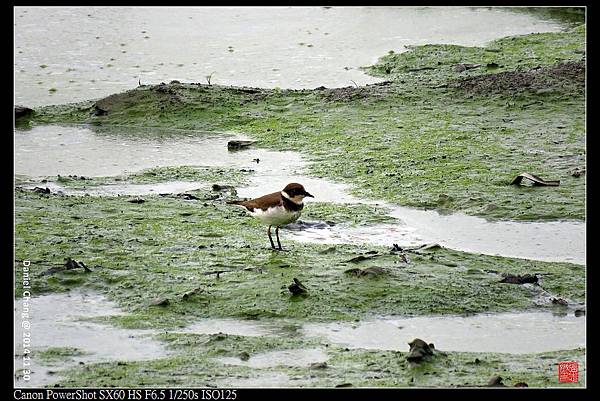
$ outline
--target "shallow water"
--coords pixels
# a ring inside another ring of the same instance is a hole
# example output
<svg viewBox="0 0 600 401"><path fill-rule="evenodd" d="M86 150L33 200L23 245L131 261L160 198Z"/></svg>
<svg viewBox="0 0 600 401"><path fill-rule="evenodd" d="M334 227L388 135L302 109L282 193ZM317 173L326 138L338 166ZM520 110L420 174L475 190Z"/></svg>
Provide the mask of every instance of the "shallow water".
<svg viewBox="0 0 600 401"><path fill-rule="evenodd" d="M140 360L160 358L168 354L162 344L148 337L154 332L147 330L134 330L117 328L112 326L81 320L88 318L122 314L120 309L101 295L93 293L72 292L72 293L51 294L32 298L29 305L31 342L31 349L39 351L49 347L73 347L85 352L85 354L71 357L69 363L60 362L54 367L32 356L31 381L15 380L15 387L37 387L49 384L60 379L59 374L49 373L84 362ZM14 334L15 354L14 365L16 372L24 367L20 356L23 352L22 341L23 334L21 314L23 310L22 299L15 299L14 304L15 312L14 316L15 326Z"/></svg>
<svg viewBox="0 0 600 401"><path fill-rule="evenodd" d="M222 319L205 319L196 322L177 332L181 332L199 334L215 334L222 333L230 335L242 336L259 337L279 334L282 331L275 325L265 325L263 322L252 320L253 321L245 320L221 318Z"/></svg>
<svg viewBox="0 0 600 401"><path fill-rule="evenodd" d="M287 387L300 384L302 383L294 382L287 374L278 372L268 372L264 373L261 373L251 377L242 377L230 376L224 380L220 380L215 383L219 388L229 388L234 387L234 388L257 387L263 388L264 387Z"/></svg>
<svg viewBox="0 0 600 401"><path fill-rule="evenodd" d="M523 313L483 314L464 317L460 316L418 317L404 319L391 317L368 320L355 323L306 323L301 332L308 337L320 337L329 342L353 348L408 351L408 343L417 337L434 344L436 349L443 351L470 352L496 352L520 354L554 351L585 347L585 317L575 317L572 313L566 316L558 316L548 312L529 312Z"/></svg>
<svg viewBox="0 0 600 401"><path fill-rule="evenodd" d="M425 243L436 243L444 247L467 252L553 262L568 262L582 265L586 264L586 246L585 223L572 221L530 222L504 221L492 222L482 218L459 213L449 214L440 214L436 211L420 210L380 203L392 209L390 215L398 219L398 223L369 226L347 227L343 225L327 226L318 229L312 228L300 231L294 231L290 236L295 240L303 242L344 243L367 243L377 245L391 246L395 243L402 247L418 245Z"/></svg>
<svg viewBox="0 0 600 401"><path fill-rule="evenodd" d="M116 184L93 186L83 189L75 189L62 186L53 182L48 182L44 183L40 182L23 185L23 188L32 189L39 187L48 188L50 191L67 195L84 196L84 195L97 196L121 196L125 195L130 196L145 195L168 194L176 194L197 189L204 189L210 186L204 182L169 181L171 182L164 182L148 184Z"/></svg>
<svg viewBox="0 0 600 401"><path fill-rule="evenodd" d="M303 336L309 338L321 338L324 343L335 344L352 348L409 351L408 343L416 337L434 343L437 349L445 351L470 352L499 352L519 354L545 352L585 347L586 316L576 317L571 308L560 312L531 312L484 314L465 316L446 315L403 318L395 316L374 317L357 322L337 322L329 323L311 322L305 323L287 319L266 319L251 321L228 319L202 319L185 328L182 332L191 332L199 334L222 334L248 336ZM326 354L321 349L301 350L292 350L271 352L254 355L247 361L232 357L218 359L224 363L264 368L279 365L294 366L327 361Z"/></svg>
<svg viewBox="0 0 600 401"><path fill-rule="evenodd" d="M246 336L299 336L322 339L323 344L334 344L351 348L408 351L408 342L417 337L433 343L440 351L528 353L570 349L585 346L585 317L576 317L570 312L561 315L544 312L533 312L404 318L395 316L387 317L376 317L358 322L342 322L326 323L297 321L290 319L267 319L251 321L232 319L201 319L176 332L204 334L223 334ZM33 298L30 305L31 339L33 352L52 347L73 347L86 353L55 362L41 361L33 353L31 381L27 382L15 378L15 387L39 387L52 384L60 379L60 370L82 363L156 359L170 354L161 343L151 338L157 330L127 330L84 320L89 318L123 314L119 308L99 294L85 294L78 291L64 294L51 294ZM215 358L223 364L246 366L257 369L267 369L279 366L308 366L313 363L326 362L329 358L325 348L276 350L253 354L246 362L238 357ZM285 375L266 372L252 377L230 378L241 386L302 385L298 381ZM16 299L15 304L15 351L14 366L16 372L22 368L21 325L22 299Z"/></svg>
<svg viewBox="0 0 600 401"><path fill-rule="evenodd" d="M245 361L236 357L225 357L217 358L218 361L224 364L244 366L260 369L281 366L296 366L307 367L312 363L318 363L327 361L328 357L325 351L319 348L312 349L296 349L272 351L251 355L249 359Z"/></svg>
<svg viewBox="0 0 600 401"><path fill-rule="evenodd" d="M304 174L308 163L299 153L270 151L252 146L246 150L231 152L227 151L227 141L234 139L249 139L240 135L210 134L157 129L129 130L125 128L96 131L86 127L39 126L29 130L15 130L15 173L39 178L49 176L74 174L88 176L117 175L150 167L188 165L241 168L254 170L248 186L237 188L238 196L252 198L281 189L289 182L300 182L319 202L354 203L376 203L391 209L390 215L396 218L398 222L367 226L349 227L344 224L288 231L283 235L298 241L326 243L343 243L410 246L426 243L436 243L455 250L536 260L570 262L584 265L586 249L585 223L564 221L534 222L501 221L491 222L484 219L459 213L443 215L435 211L421 210L387 204L386 202L360 199L350 194L350 186L325 179L310 177ZM89 190L90 194L116 194L139 195L191 189L203 183L168 182L163 184L147 185L131 184L102 186ZM311 198L305 202L310 207Z"/></svg>
<svg viewBox="0 0 600 401"><path fill-rule="evenodd" d="M291 175L304 165L300 154L290 152L276 152L263 150L252 147L242 152L228 152L227 141L234 139L249 139L238 135L218 135L199 132L181 131L153 128L132 130L125 128L117 128L109 131L93 129L85 126L37 126L29 130L15 130L14 139L15 173L35 177L55 176L59 174L65 176L73 174L87 176L110 176L139 171L147 168L185 165L235 167L252 169L261 174L281 169L284 174ZM254 162L257 157L260 163Z"/></svg>
<svg viewBox="0 0 600 401"><path fill-rule="evenodd" d="M142 84L155 84L175 79L185 82L207 82L206 76L213 74L211 82L224 85L291 88L340 87L365 84L380 81L363 73L359 67L373 64L390 50L402 53L406 46L433 43L449 43L470 46L481 45L500 37L537 32L559 31L562 27L558 22L544 20L526 13L516 13L502 8L440 7L250 7L143 7L14 7L15 102L31 106L64 103L93 99L136 87L141 79Z"/></svg>

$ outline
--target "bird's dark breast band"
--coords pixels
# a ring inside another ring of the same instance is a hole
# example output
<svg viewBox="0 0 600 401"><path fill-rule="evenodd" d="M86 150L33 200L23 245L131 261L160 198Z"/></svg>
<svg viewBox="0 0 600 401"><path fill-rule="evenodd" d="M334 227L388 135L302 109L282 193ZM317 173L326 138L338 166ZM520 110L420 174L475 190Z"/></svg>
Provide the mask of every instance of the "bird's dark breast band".
<svg viewBox="0 0 600 401"><path fill-rule="evenodd" d="M287 209L291 210L292 211L297 211L302 210L304 205L302 204L298 204L283 196L282 195L282 199Z"/></svg>

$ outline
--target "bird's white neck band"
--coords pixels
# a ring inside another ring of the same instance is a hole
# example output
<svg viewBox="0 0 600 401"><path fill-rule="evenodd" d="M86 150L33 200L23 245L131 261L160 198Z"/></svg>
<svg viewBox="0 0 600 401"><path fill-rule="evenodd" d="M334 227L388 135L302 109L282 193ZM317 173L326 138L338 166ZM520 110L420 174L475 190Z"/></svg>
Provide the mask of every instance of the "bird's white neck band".
<svg viewBox="0 0 600 401"><path fill-rule="evenodd" d="M297 204L303 204L302 197L300 195L293 198L290 197L285 191L281 191L281 195L287 199ZM300 198L298 199L293 199L295 198Z"/></svg>

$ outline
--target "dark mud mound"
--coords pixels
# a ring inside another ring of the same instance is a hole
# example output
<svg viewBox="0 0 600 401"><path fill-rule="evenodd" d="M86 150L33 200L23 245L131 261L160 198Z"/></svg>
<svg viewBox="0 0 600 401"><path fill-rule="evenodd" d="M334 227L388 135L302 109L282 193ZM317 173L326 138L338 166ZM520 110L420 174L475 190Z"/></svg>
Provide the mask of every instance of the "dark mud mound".
<svg viewBox="0 0 600 401"><path fill-rule="evenodd" d="M517 92L526 90L537 91L546 91L557 90L567 87L577 87L583 89L585 84L585 61L581 61L562 63L547 67L537 67L523 72L515 71L510 71L468 78L455 82L449 86L461 89L469 92L482 93Z"/></svg>
<svg viewBox="0 0 600 401"><path fill-rule="evenodd" d="M371 97L383 97L388 91L387 89L391 86L392 82L388 81L362 86L352 86L337 88L333 88L329 89L324 87L315 88L315 91L320 94L326 101L333 102L346 102Z"/></svg>
<svg viewBox="0 0 600 401"><path fill-rule="evenodd" d="M236 107L246 103L263 99L267 94L276 92L258 88L240 87L230 87L215 85L208 85L197 83L181 83L173 80L170 84L162 83L155 85L144 85L128 91L111 95L97 101L91 106L91 113L95 116L100 117L128 111L133 116L151 116L176 110L196 107L202 110L210 108L218 109Z"/></svg>

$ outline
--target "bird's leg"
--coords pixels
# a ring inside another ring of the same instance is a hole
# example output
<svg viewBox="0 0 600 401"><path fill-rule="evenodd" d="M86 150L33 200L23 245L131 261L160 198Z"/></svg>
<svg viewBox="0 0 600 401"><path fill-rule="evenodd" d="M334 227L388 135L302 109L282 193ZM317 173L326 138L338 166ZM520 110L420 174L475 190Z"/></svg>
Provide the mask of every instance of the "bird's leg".
<svg viewBox="0 0 600 401"><path fill-rule="evenodd" d="M279 237L278 233L279 229L279 226L277 226L276 229L276 236L279 250L282 250L282 248Z"/></svg>
<svg viewBox="0 0 600 401"><path fill-rule="evenodd" d="M271 226L269 224L268 229L267 231L268 235L271 245L272 249L275 249L275 246L273 241L272 238L270 228L271 230Z"/></svg>

